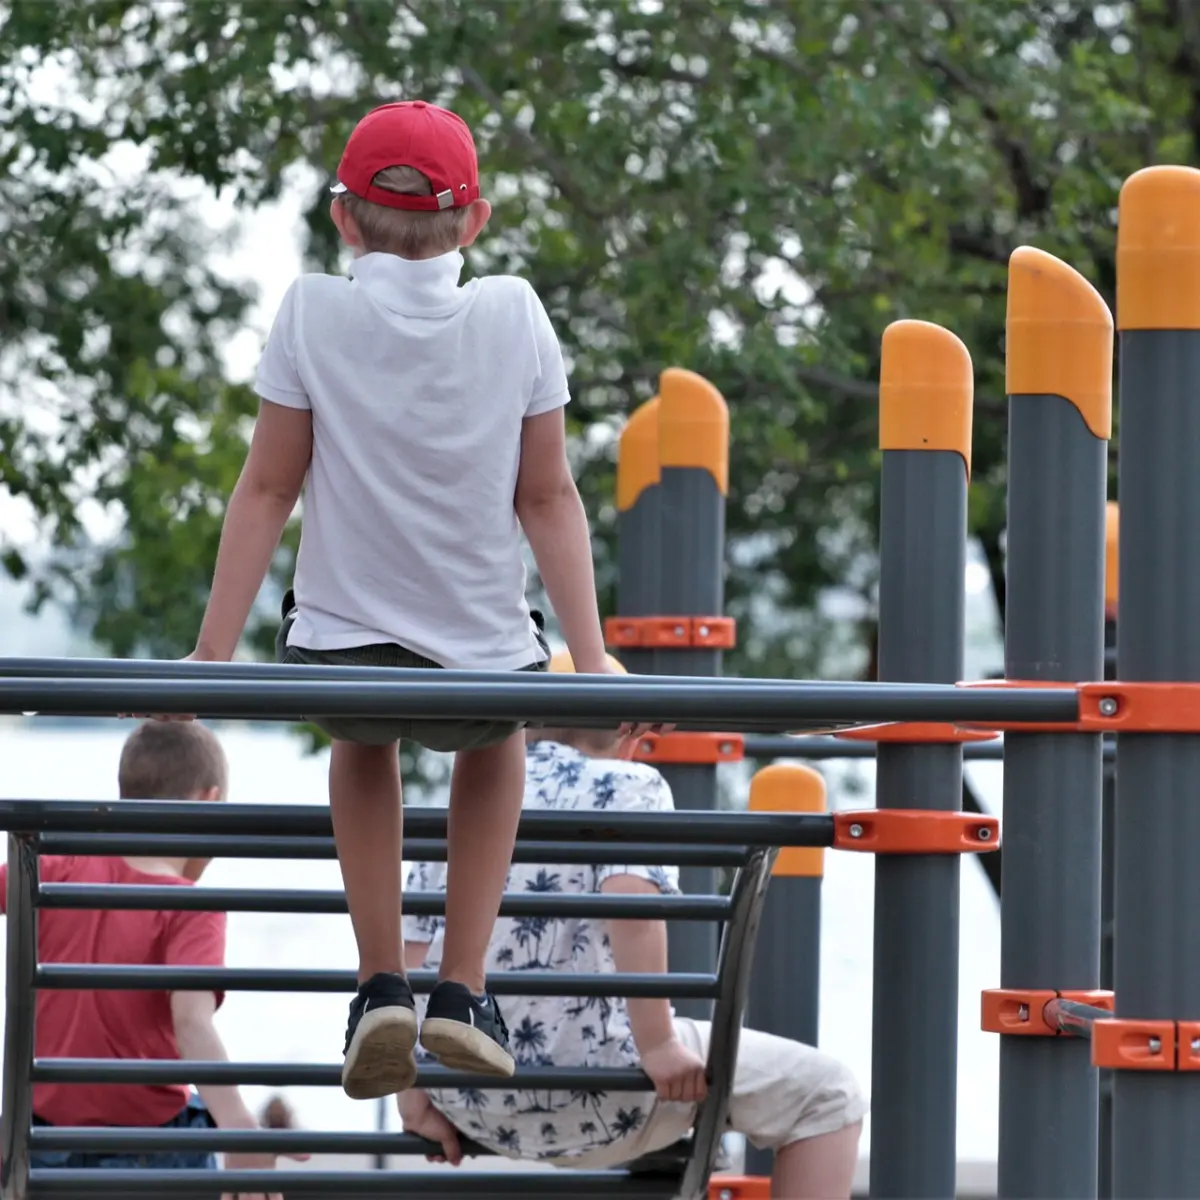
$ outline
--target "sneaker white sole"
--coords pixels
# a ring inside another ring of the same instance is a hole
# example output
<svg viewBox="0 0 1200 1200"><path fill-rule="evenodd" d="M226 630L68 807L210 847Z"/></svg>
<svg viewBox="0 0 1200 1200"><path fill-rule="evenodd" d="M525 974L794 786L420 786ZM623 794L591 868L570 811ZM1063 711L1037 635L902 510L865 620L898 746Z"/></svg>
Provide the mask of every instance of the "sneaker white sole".
<svg viewBox="0 0 1200 1200"><path fill-rule="evenodd" d="M403 1006L396 1005L369 1011L360 1019L346 1054L342 1072L342 1083L345 1093L352 1099L360 1100L384 1097L408 1090L416 1080L417 1068L413 1052L417 1038L417 1022L415 1012Z"/></svg>
<svg viewBox="0 0 1200 1200"><path fill-rule="evenodd" d="M513 1058L492 1039L480 1031L460 1021L433 1017L424 1021L421 1027L420 1040L422 1046L433 1055L447 1068L503 1077L512 1076L516 1067Z"/></svg>

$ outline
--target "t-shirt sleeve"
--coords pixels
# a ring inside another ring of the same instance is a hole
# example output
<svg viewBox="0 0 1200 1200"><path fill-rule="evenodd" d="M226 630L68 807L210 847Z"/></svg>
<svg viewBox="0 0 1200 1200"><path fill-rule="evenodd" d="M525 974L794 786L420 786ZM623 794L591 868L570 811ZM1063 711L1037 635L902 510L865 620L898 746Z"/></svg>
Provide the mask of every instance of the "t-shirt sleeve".
<svg viewBox="0 0 1200 1200"><path fill-rule="evenodd" d="M164 951L164 966L224 967L225 959L227 918L224 912L201 912L179 911L170 914ZM224 1002L224 991L214 989L218 1008Z"/></svg>
<svg viewBox="0 0 1200 1200"><path fill-rule="evenodd" d="M669 785L658 771L644 764L626 764L622 763L600 776L595 785L596 807L605 812L674 812L673 798ZM606 879L630 874L653 883L663 894L679 894L679 868L675 866L609 863L594 866L594 891L599 892Z"/></svg>
<svg viewBox="0 0 1200 1200"><path fill-rule="evenodd" d="M298 284L294 282L285 295L276 316L260 361L255 381L255 391L264 400L287 407L306 410L311 408L311 402L298 373L296 362L296 311Z"/></svg>
<svg viewBox="0 0 1200 1200"><path fill-rule="evenodd" d="M569 387L559 339L539 297L530 289L529 296L538 369L525 415L531 417L565 406L570 400Z"/></svg>
<svg viewBox="0 0 1200 1200"><path fill-rule="evenodd" d="M446 863L417 862L412 865L405 886L405 892L426 892L437 893L446 891ZM410 915L406 913L402 921L402 933L406 942L423 943L432 943L444 923L444 917Z"/></svg>

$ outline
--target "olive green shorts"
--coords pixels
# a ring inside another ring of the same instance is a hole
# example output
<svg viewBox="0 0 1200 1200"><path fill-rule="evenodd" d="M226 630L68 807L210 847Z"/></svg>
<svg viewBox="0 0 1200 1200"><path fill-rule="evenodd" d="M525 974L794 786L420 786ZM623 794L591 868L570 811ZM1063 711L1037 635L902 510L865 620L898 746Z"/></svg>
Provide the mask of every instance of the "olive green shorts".
<svg viewBox="0 0 1200 1200"><path fill-rule="evenodd" d="M308 720L334 740L371 745L383 745L402 740L412 741L432 751L448 753L484 747L504 741L525 726L525 722L309 716ZM395 643L383 643L336 650L315 650L287 645L287 639L296 615L293 594L290 590L284 598L283 618L275 643L277 661L286 664L406 668L441 670L441 665ZM532 613L537 641L548 660L549 656L542 613ZM548 668L546 660L525 666L522 671L542 672Z"/></svg>

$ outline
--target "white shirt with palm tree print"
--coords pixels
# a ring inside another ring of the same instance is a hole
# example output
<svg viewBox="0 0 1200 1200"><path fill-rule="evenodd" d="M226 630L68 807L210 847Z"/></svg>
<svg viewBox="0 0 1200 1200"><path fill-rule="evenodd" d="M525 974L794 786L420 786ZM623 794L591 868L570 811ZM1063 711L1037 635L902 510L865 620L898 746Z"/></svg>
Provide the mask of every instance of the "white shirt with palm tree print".
<svg viewBox="0 0 1200 1200"><path fill-rule="evenodd" d="M501 1154L537 1159L569 1157L608 1146L643 1127L654 1101L654 1093L445 1089L430 1091L431 1102L465 1135ZM518 1066L631 1068L640 1064L624 999L505 996L500 1001ZM670 788L656 769L641 763L592 758L556 742L536 742L528 748L524 809L564 811L673 811ZM489 945L487 971L528 971L596 974L615 972L614 962L603 921L530 917L498 920ZM516 864L510 867L506 892L597 894L603 882L614 876L635 875L653 882L664 894L679 892L678 868L661 866ZM430 943L425 965L435 970L443 958L443 918L405 916L405 941ZM445 864L416 863L409 873L406 891L445 891ZM418 998L418 1012L423 1015L424 998Z"/></svg>

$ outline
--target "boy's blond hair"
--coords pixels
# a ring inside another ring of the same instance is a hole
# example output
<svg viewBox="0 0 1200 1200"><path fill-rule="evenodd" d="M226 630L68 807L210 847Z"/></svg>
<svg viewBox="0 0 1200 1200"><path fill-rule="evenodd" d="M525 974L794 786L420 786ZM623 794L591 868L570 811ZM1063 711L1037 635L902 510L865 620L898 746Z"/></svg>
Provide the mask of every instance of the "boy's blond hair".
<svg viewBox="0 0 1200 1200"><path fill-rule="evenodd" d="M216 736L199 722L160 721L149 720L137 728L126 741L121 754L118 773L119 791L121 799L146 800L189 799L214 788L224 797L228 782L228 766L225 754Z"/></svg>
<svg viewBox="0 0 1200 1200"><path fill-rule="evenodd" d="M416 260L434 257L458 249L466 226L468 207L456 207L438 211L409 211L376 204L350 192L342 192L337 200L353 218L362 236L364 249L370 252L388 252L403 258ZM374 187L404 195L433 195L432 183L424 174L412 167L392 166L376 174L371 181Z"/></svg>

